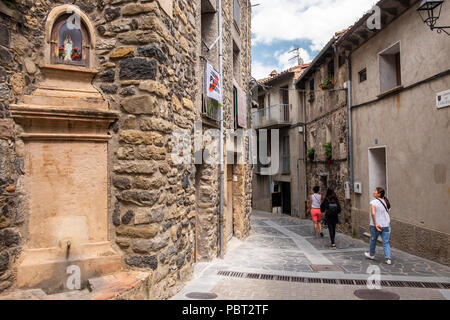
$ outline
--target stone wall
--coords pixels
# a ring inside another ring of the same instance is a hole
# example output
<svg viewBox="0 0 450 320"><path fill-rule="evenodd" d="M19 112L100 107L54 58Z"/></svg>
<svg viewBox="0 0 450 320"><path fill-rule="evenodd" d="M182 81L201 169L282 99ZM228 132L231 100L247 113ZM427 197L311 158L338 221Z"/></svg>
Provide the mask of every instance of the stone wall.
<svg viewBox="0 0 450 320"><path fill-rule="evenodd" d="M109 103L109 109L119 112L119 119L110 128L111 139L109 145L109 238L123 258L126 268L153 269L153 281L150 298L165 299L175 294L192 275L195 249L195 236L208 239L205 245L197 248L198 259L210 260L218 254L218 166L176 165L170 156L175 146L170 134L179 129L185 129L193 133L194 121L201 119L201 101L199 97L202 87L202 70L198 68L201 43L201 34L198 23L200 16L200 1L106 0L74 1L89 18L94 26L97 39L93 66L99 71L93 83ZM20 23L0 13L0 269L0 292L14 285L15 261L27 237L27 213L20 208L21 197L15 193L17 177L23 173L23 143L17 136L8 109L8 104L22 101L24 95L30 94L42 79L40 68L44 50L44 25L49 12L64 1L26 1L13 5L14 10L22 17ZM224 1L224 38L225 118L226 127L232 128L232 46L230 29L232 25L232 0ZM251 197L251 167L245 164L239 172L241 189L235 200L239 206L234 235L244 239L250 231ZM243 49L241 87L245 89L250 66L244 57L247 52ZM252 45L246 38L250 33L241 32L242 43ZM246 11L245 3L241 0L243 16Z"/></svg>
<svg viewBox="0 0 450 320"><path fill-rule="evenodd" d="M352 235L351 212L351 206L350 201L345 199L345 182L350 182L350 175L348 163L348 129L347 92L343 87L348 78L346 62L339 67L339 58L335 54L332 58L326 59L309 78L305 79L306 97L306 116L307 150L315 149L315 161L307 160L307 174L308 194L311 194L314 186L320 186L322 195L326 193L326 187L334 189L337 195L343 210L340 217L339 231ZM334 58L335 72L335 86L329 90L322 90L318 85L324 80L328 73L328 63ZM332 147L332 161L326 161L324 144L331 141ZM312 78L315 82L314 98L311 98L309 90L309 82ZM327 185L325 187L325 176Z"/></svg>

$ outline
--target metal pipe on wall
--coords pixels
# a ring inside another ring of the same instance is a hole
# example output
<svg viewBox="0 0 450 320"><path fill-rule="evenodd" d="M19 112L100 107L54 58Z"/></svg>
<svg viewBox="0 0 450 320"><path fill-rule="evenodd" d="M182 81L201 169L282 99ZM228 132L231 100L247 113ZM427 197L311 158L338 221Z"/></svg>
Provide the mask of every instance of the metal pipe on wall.
<svg viewBox="0 0 450 320"><path fill-rule="evenodd" d="M220 250L219 255L223 260L224 254L224 114L225 102L223 98L223 105L220 109L220 126L219 149L220 177L220 188L219 192L220 194L219 217L219 224ZM222 92L223 96L223 50L222 27L222 0L218 0L218 13L219 35L219 70Z"/></svg>
<svg viewBox="0 0 450 320"><path fill-rule="evenodd" d="M348 65L348 83L347 87L348 101L348 114L349 136L349 156L350 176L350 190L353 191L354 189L354 184L353 151L353 141L352 118L352 81L351 58L351 54L350 52L348 59L347 57Z"/></svg>

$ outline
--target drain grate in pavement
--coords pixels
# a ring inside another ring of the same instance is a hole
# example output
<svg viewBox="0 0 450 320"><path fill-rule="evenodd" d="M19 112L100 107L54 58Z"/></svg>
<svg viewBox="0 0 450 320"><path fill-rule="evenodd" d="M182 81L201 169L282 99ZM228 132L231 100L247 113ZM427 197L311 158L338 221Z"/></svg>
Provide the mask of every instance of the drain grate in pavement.
<svg viewBox="0 0 450 320"><path fill-rule="evenodd" d="M185 295L186 297L191 299L206 300L210 300L215 299L217 298L217 294L208 292L193 292Z"/></svg>
<svg viewBox="0 0 450 320"><path fill-rule="evenodd" d="M400 296L394 293L382 290L374 290L364 289L362 290L356 290L354 293L355 296L361 299L366 300L399 300Z"/></svg>
<svg viewBox="0 0 450 320"><path fill-rule="evenodd" d="M302 277L279 275L274 275L253 273L249 273L230 271L217 271L218 276L240 278L281 281L303 283L322 284L349 285L360 286L367 285L367 281L359 279L338 279L322 278ZM381 280L381 286L386 287L407 287L416 288L439 289L450 289L450 283L425 282L405 281L393 281Z"/></svg>

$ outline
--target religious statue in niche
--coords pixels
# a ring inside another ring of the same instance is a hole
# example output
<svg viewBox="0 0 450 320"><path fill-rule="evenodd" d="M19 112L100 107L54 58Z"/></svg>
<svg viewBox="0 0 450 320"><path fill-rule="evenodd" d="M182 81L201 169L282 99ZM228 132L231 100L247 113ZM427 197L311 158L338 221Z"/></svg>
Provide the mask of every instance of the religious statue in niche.
<svg viewBox="0 0 450 320"><path fill-rule="evenodd" d="M61 26L60 32L60 38L59 55L58 53L59 60L65 63L76 62L80 62L82 59L82 54L80 48L82 44L82 35L80 30L68 30L66 24Z"/></svg>

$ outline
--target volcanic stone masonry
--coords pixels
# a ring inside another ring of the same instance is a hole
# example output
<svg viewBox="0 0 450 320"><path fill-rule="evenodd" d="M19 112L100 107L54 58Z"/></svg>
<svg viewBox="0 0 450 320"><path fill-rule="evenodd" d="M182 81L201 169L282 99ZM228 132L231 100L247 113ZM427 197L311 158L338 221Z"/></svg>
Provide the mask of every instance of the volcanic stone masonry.
<svg viewBox="0 0 450 320"><path fill-rule="evenodd" d="M108 239L122 258L124 268L134 268L152 271L150 294L151 299L164 299L176 294L192 275L196 243L195 236L200 245L197 254L199 260L210 260L218 254L218 167L205 165L197 167L193 164L178 165L172 161L171 155L174 145L170 136L175 130L186 129L193 133L194 120L201 120L202 71L199 67L201 49L200 10L201 1L129 0L84 0L74 2L89 19L96 39L90 68L97 71L93 83L108 104L108 109L118 117L109 127L108 158ZM44 79L42 68L47 46L44 26L50 12L68 1L36 1L26 0L14 2L10 8L0 11L0 291L16 289L16 270L21 253L28 244L29 210L20 177L26 176L25 163L25 142L18 136L22 129L11 117L10 104L20 105L26 97L33 93ZM235 209L234 234L242 239L249 235L251 207L251 165L240 165L233 168L237 180L233 198ZM232 129L232 76L233 50L230 31L233 22L232 1L224 0L224 64L225 112L226 126ZM250 69L245 56L241 60L242 79L239 83L244 90ZM250 47L249 34L243 29L240 34L242 44ZM240 1L243 14L249 20L250 10L246 11L245 1ZM241 51L250 55L250 49Z"/></svg>

